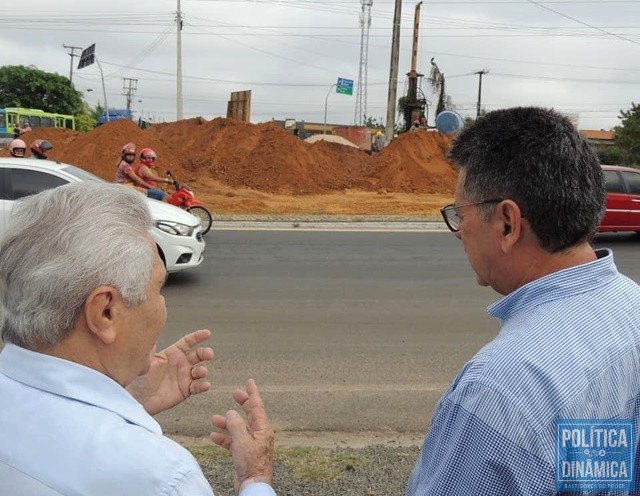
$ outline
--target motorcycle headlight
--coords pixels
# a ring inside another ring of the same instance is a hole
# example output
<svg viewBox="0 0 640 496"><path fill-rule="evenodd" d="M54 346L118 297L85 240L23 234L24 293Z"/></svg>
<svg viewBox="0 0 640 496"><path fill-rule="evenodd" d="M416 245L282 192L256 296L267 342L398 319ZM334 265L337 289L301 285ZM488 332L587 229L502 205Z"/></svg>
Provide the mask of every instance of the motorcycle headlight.
<svg viewBox="0 0 640 496"><path fill-rule="evenodd" d="M159 229L170 234L180 236L192 236L195 227L190 226L172 221L163 220L159 221L156 221L155 225Z"/></svg>

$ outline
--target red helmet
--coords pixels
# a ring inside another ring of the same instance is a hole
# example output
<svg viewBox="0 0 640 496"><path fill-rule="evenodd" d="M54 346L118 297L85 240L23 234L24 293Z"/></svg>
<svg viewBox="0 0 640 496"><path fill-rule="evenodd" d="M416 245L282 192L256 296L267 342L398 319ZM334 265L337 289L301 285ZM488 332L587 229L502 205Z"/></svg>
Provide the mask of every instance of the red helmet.
<svg viewBox="0 0 640 496"><path fill-rule="evenodd" d="M47 159L47 152L53 148L50 142L41 139L37 139L31 143L30 148L34 157L41 159Z"/></svg>
<svg viewBox="0 0 640 496"><path fill-rule="evenodd" d="M15 139L11 141L9 146L9 150L12 156L20 158L24 157L26 153L26 144L23 140L19 139Z"/></svg>
<svg viewBox="0 0 640 496"><path fill-rule="evenodd" d="M156 154L155 153L152 149L148 148L145 148L140 151L140 162L148 166L152 166L157 158Z"/></svg>
<svg viewBox="0 0 640 496"><path fill-rule="evenodd" d="M130 163L132 163L135 159L136 150L136 146L135 144L130 142L124 145L121 151L121 158ZM131 160L127 160L126 156L132 156Z"/></svg>

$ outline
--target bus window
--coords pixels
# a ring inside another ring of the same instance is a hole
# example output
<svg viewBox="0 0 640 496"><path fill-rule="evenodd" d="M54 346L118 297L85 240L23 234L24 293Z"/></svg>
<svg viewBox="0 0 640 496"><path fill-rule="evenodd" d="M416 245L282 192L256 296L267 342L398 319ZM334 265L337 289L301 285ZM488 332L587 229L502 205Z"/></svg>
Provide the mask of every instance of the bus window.
<svg viewBox="0 0 640 496"><path fill-rule="evenodd" d="M72 118L66 118L64 127L65 127L68 129L75 129L74 123L74 119Z"/></svg>
<svg viewBox="0 0 640 496"><path fill-rule="evenodd" d="M30 119L29 116L20 115L19 118L20 128L25 129L23 128L30 127L40 127L39 121L39 117L34 117L33 115Z"/></svg>
<svg viewBox="0 0 640 496"><path fill-rule="evenodd" d="M41 120L41 127L53 127L55 126L53 118L49 117L42 117Z"/></svg>

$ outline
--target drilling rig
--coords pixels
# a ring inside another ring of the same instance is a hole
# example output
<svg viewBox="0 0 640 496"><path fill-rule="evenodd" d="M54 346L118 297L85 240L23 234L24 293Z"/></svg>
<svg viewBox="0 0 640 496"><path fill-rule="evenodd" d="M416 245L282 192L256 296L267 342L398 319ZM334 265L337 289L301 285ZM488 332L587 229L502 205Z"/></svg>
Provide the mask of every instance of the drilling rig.
<svg viewBox="0 0 640 496"><path fill-rule="evenodd" d="M409 130L413 122L420 119L424 115L424 111L427 104L426 99L422 98L418 98L418 79L424 76L416 71L419 33L420 11L422 1L415 5L413 41L411 63L411 70L407 73L408 79L408 87L404 111L405 125L405 131Z"/></svg>

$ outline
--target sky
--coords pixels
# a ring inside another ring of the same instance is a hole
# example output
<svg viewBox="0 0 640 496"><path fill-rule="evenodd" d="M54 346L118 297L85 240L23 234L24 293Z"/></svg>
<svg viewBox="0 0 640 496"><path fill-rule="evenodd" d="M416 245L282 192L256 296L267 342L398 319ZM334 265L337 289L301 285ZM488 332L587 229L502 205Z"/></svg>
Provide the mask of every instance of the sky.
<svg viewBox="0 0 640 496"><path fill-rule="evenodd" d="M310 122L326 122L344 125L355 124L358 81L363 80L361 108L379 122L386 122L395 0L22 0L5 9L0 19L1 65L28 65L69 77L73 60L72 83L90 105L104 104L101 66L109 108L126 108L126 78L135 79L131 107L135 114L161 123L177 119L177 52L176 15L179 5L182 18L182 88L184 117L224 118L231 92L252 90L251 123L290 118ZM640 100L640 0L425 0L420 7L417 64L421 90L428 101L428 123L433 123L437 99L427 82L432 57L445 78L445 89L455 109L463 116L476 117L480 71L487 71L482 78L481 108L488 110L521 105L552 107L574 118L581 129L611 129L620 123L619 113ZM397 97L407 93L416 2L402 1ZM99 63L77 70L78 62L63 45L85 48L94 43ZM371 3L366 74L360 77L363 3ZM355 81L354 95L338 94L335 85L339 77Z"/></svg>

